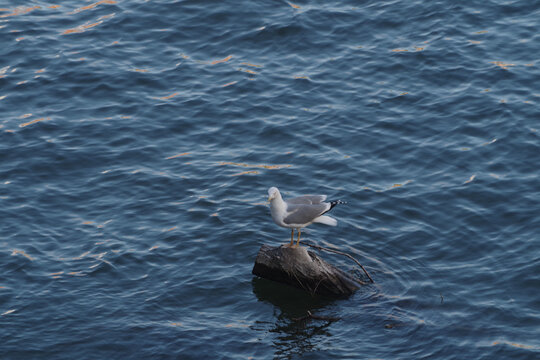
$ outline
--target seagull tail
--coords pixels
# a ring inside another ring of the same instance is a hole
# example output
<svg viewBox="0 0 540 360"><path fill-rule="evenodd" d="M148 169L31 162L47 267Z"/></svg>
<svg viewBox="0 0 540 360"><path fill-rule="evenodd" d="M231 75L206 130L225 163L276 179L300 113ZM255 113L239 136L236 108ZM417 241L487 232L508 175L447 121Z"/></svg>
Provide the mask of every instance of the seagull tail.
<svg viewBox="0 0 540 360"><path fill-rule="evenodd" d="M313 222L317 223L321 223L327 225L333 226L337 226L337 220L329 216L322 215L314 219Z"/></svg>

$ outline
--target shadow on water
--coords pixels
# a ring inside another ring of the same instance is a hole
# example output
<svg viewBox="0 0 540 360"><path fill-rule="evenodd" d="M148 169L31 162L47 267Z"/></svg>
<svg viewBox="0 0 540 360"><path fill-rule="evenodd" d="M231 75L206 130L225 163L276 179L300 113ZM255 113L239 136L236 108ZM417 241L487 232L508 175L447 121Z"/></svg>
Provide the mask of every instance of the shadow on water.
<svg viewBox="0 0 540 360"><path fill-rule="evenodd" d="M326 315L325 310L335 303L336 299L317 295L313 296L304 291L268 280L255 277L252 281L253 291L259 301L272 304L277 312L274 323L258 322L253 329L273 334L273 345L275 349L274 358L288 358L306 353L317 349L321 337L330 337L329 327L334 320L307 319L308 311L314 314L333 317L332 313Z"/></svg>

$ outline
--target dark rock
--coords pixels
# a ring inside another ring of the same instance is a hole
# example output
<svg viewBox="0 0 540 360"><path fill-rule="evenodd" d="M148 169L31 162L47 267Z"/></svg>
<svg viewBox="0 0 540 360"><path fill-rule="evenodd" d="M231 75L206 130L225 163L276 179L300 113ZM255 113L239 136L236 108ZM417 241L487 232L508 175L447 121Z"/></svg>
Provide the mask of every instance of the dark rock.
<svg viewBox="0 0 540 360"><path fill-rule="evenodd" d="M287 246L273 247L266 245L262 245L256 258L252 273L257 276L303 289L312 294L339 296L347 296L352 294L364 284L362 281L326 262L316 254L308 250L304 247L291 247Z"/></svg>

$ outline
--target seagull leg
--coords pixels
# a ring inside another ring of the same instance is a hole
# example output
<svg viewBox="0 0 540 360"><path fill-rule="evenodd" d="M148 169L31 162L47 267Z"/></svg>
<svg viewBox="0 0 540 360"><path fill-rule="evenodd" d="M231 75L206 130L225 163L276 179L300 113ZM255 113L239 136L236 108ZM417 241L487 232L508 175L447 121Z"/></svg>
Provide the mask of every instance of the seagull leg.
<svg viewBox="0 0 540 360"><path fill-rule="evenodd" d="M291 229L291 239L290 246L293 246L294 242L293 238L294 236L294 229Z"/></svg>
<svg viewBox="0 0 540 360"><path fill-rule="evenodd" d="M296 246L298 247L299 246L300 238L301 228L296 229L298 230L298 238Z"/></svg>

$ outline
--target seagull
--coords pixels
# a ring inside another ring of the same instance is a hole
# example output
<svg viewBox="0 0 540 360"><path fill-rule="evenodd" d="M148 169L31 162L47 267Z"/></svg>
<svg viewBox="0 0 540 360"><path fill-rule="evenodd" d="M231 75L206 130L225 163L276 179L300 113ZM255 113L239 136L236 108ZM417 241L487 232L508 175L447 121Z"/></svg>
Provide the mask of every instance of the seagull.
<svg viewBox="0 0 540 360"><path fill-rule="evenodd" d="M268 191L268 200L270 204L271 215L275 223L282 227L291 228L291 239L290 246L293 246L294 229L297 229L298 235L296 246L298 246L300 241L301 228L305 227L315 222L333 226L337 226L337 220L324 214L331 210L334 206L345 203L339 200L327 202L323 202L327 199L327 195L308 195L297 197L284 201L277 187L271 187Z"/></svg>

